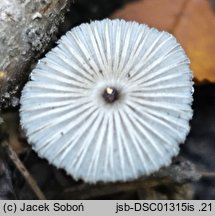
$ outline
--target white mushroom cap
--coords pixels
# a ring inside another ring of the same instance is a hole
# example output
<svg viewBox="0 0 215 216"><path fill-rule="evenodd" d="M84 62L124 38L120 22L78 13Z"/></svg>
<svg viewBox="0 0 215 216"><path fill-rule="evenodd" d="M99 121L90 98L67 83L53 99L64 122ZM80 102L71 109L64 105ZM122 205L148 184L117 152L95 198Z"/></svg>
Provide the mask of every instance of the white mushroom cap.
<svg viewBox="0 0 215 216"><path fill-rule="evenodd" d="M172 157L179 153L179 144L184 142L189 130L189 121L192 116L192 74L189 68L189 61L183 49L172 35L166 32L162 32L142 24L120 20L112 20L106 19L101 21L96 21L75 27L59 40L58 46L51 50L37 65L31 75L31 79L26 85L22 93L20 114L22 127L26 130L27 137L33 148L40 156L47 159L51 164L64 169L75 178L90 182L105 181L126 181L157 171L160 167L169 165Z"/></svg>

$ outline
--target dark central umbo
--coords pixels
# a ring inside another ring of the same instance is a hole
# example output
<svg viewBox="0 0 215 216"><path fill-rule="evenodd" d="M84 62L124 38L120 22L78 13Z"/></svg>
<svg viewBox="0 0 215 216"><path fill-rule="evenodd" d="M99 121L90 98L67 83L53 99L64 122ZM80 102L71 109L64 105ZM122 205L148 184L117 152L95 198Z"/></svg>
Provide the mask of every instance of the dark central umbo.
<svg viewBox="0 0 215 216"><path fill-rule="evenodd" d="M118 101L119 96L119 93L117 89L113 87L107 87L104 91L102 97L103 95L104 100L108 103L114 103L117 99Z"/></svg>

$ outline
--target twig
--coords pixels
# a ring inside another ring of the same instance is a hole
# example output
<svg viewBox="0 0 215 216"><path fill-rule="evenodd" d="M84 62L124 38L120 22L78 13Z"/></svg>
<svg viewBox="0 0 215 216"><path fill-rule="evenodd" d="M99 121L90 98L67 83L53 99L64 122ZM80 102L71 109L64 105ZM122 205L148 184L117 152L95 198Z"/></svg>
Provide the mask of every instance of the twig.
<svg viewBox="0 0 215 216"><path fill-rule="evenodd" d="M152 188L163 184L167 185L168 184L173 184L172 180L171 179L167 177L159 178L159 180L156 178L150 177L152 178L145 178L130 182L106 183L108 184L103 183L92 185L94 184L82 184L74 187L68 188L64 190L64 195L65 197L67 193L69 197L69 198L82 199L87 199L99 196L107 195L124 191L130 191L140 189Z"/></svg>
<svg viewBox="0 0 215 216"><path fill-rule="evenodd" d="M143 177L138 179L134 181L126 182L107 183L87 184L83 184L73 187L65 189L63 193L63 197L66 197L70 199L92 199L90 198L117 193L127 191L133 191L143 189L145 193L149 190L153 191L154 188L162 186L168 186L173 189L191 182L200 180L201 175L195 168L193 164L187 160L183 158L179 158L174 161L170 167L161 169L160 171L148 177Z"/></svg>
<svg viewBox="0 0 215 216"><path fill-rule="evenodd" d="M43 200L47 199L46 198L42 191L40 189L36 182L30 174L22 162L21 162L16 153L10 146L7 141L3 141L2 145L5 149L8 154L9 157L23 176L29 185L30 187L34 192L38 199Z"/></svg>
<svg viewBox="0 0 215 216"><path fill-rule="evenodd" d="M19 95L24 83L25 83L33 65L36 61L46 50L51 48L59 33L59 29L71 3L71 0L49 0L43 1L27 0L23 1L11 0L0 1L0 11L1 16L0 21L0 75L0 107L13 107L18 105L18 101Z"/></svg>
<svg viewBox="0 0 215 216"><path fill-rule="evenodd" d="M201 172L202 177L215 177L215 172Z"/></svg>

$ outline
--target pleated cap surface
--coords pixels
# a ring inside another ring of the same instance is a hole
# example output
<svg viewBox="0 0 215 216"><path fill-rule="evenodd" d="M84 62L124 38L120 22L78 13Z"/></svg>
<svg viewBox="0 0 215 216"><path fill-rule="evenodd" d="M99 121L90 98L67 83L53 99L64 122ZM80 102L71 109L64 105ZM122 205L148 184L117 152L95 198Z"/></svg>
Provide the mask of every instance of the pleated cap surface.
<svg viewBox="0 0 215 216"><path fill-rule="evenodd" d="M112 20L106 19L101 21L95 21L88 24L83 24L66 33L58 42L58 46L51 50L37 65L31 74L31 78L22 91L20 114L22 126L25 130L29 142L40 157L45 158L52 164L65 170L76 179L82 179L88 182L95 182L99 181L108 182L132 180L140 176L147 175L171 163L171 158L179 153L179 144L183 143L189 131L189 121L192 116L192 74L189 67L189 61L183 49L173 36L166 32L162 32L142 24L120 20Z"/></svg>

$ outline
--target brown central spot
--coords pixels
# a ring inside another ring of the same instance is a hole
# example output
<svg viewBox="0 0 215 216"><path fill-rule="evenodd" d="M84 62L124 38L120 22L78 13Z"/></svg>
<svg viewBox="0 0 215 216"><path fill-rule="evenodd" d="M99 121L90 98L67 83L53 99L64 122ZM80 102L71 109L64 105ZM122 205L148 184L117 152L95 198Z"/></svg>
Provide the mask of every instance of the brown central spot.
<svg viewBox="0 0 215 216"><path fill-rule="evenodd" d="M118 90L112 87L107 87L104 91L102 97L103 95L104 100L108 103L114 103L119 97L119 92L117 91Z"/></svg>

